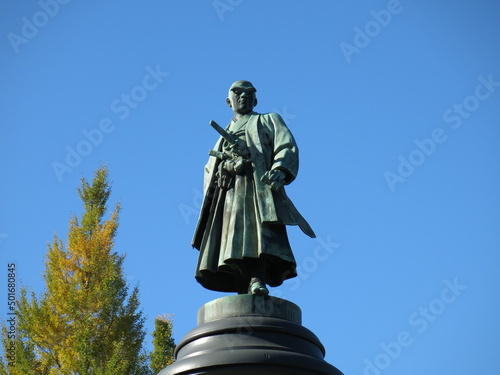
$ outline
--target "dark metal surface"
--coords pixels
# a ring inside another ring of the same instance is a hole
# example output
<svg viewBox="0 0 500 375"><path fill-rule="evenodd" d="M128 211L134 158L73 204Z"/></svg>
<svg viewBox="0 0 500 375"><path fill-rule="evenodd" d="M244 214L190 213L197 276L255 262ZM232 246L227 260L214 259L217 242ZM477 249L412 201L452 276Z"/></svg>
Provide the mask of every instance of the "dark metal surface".
<svg viewBox="0 0 500 375"><path fill-rule="evenodd" d="M176 362L162 371L159 375L200 374L233 374L244 375L259 372L263 374L292 374L343 375L338 369L324 361L325 349L316 335L306 328L299 324L290 320L262 315L258 312L252 315L246 311L245 315L225 317L220 319L214 319L200 325L188 333L181 341L175 350ZM256 296L253 298L262 298L263 303L271 304L279 302L277 298Z"/></svg>

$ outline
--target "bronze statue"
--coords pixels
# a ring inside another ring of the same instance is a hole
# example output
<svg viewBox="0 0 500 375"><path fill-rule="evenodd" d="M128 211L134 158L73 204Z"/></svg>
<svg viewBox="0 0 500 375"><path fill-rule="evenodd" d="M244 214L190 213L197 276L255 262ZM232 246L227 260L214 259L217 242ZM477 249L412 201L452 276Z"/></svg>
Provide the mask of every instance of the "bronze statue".
<svg viewBox="0 0 500 375"><path fill-rule="evenodd" d="M280 115L274 113L260 114L252 111L257 103L255 87L247 81L237 81L231 85L226 102L235 115L225 131L214 122L210 123L221 135L205 167L204 197L192 244L200 253L195 277L200 284L209 290L267 295L269 291L265 285L280 286L284 280L297 276L295 259L291 250L286 231L286 225L298 225L305 234L315 238L314 232L286 195L284 186L292 182L297 175L299 162L296 142Z"/></svg>

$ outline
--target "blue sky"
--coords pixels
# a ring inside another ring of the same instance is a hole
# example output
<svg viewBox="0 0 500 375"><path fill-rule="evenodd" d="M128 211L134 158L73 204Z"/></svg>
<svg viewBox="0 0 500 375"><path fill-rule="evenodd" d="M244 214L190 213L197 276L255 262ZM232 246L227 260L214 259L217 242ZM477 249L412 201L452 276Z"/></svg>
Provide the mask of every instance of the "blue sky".
<svg viewBox="0 0 500 375"><path fill-rule="evenodd" d="M3 2L0 6L1 104L0 166L1 170L0 267L16 261L19 281L39 292L43 290L44 255L55 232L65 240L70 215L83 212L76 190L82 176L90 178L100 163L108 163L113 187L109 206L120 200L123 208L115 250L128 255L124 266L131 286L139 283L148 330L152 330L155 315L173 313L176 341L196 325L196 310L205 303L225 294L204 290L193 278L198 252L189 247L200 203L203 167L217 136L208 121L227 124L232 115L224 100L231 82L241 79L252 80L258 91L258 112L280 112L294 134L301 150L301 171L287 192L319 236L313 241L295 228L289 228L290 241L299 265L300 276L271 292L298 304L303 310L303 325L315 332L328 350L326 359L346 374L498 374L500 226L499 130L500 108L500 3L493 1L410 0L392 1L272 1L254 0L117 2L45 0L26 2Z"/></svg>

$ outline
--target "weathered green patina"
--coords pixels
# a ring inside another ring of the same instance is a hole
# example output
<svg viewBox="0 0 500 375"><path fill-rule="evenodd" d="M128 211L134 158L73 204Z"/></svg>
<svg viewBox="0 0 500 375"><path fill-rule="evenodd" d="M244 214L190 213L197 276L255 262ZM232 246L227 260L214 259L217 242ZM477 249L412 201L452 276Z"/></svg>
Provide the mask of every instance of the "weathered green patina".
<svg viewBox="0 0 500 375"><path fill-rule="evenodd" d="M258 294L268 295L266 284L273 286L281 285L284 280L297 276L295 259L291 250L286 231L286 225L298 225L309 237L315 237L314 232L286 195L284 186L292 182L298 173L299 159L298 148L293 136L281 117L275 113L260 114L252 111L257 102L254 85L247 81L236 81L230 88L226 104L233 109L234 117L226 130L228 134L218 140L205 167L204 197L198 222L192 244L200 253L195 277L205 288L218 291Z"/></svg>

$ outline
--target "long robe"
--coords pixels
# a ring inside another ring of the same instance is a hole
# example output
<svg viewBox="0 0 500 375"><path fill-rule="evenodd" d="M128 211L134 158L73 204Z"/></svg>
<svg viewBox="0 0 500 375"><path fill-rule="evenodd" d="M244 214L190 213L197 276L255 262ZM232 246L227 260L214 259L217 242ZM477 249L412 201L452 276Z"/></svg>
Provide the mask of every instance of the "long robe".
<svg viewBox="0 0 500 375"><path fill-rule="evenodd" d="M286 279L296 276L296 263L288 241L285 225L298 225L308 236L315 237L314 232L286 195L284 187L274 192L269 185L261 181L262 176L269 170L278 169L284 170L287 176L285 184L291 183L297 175L299 163L297 145L291 133L280 116L274 113L260 114L253 112L230 124L228 130L238 136L248 149L251 163L238 174L224 177L230 179L222 184L222 160L212 156L205 167L204 198L192 245L201 251L195 276L198 282L208 289L229 292L243 292L251 277L250 269L258 263L263 264L265 282L272 286L278 286ZM223 151L229 146L221 137L213 148L218 151Z"/></svg>

